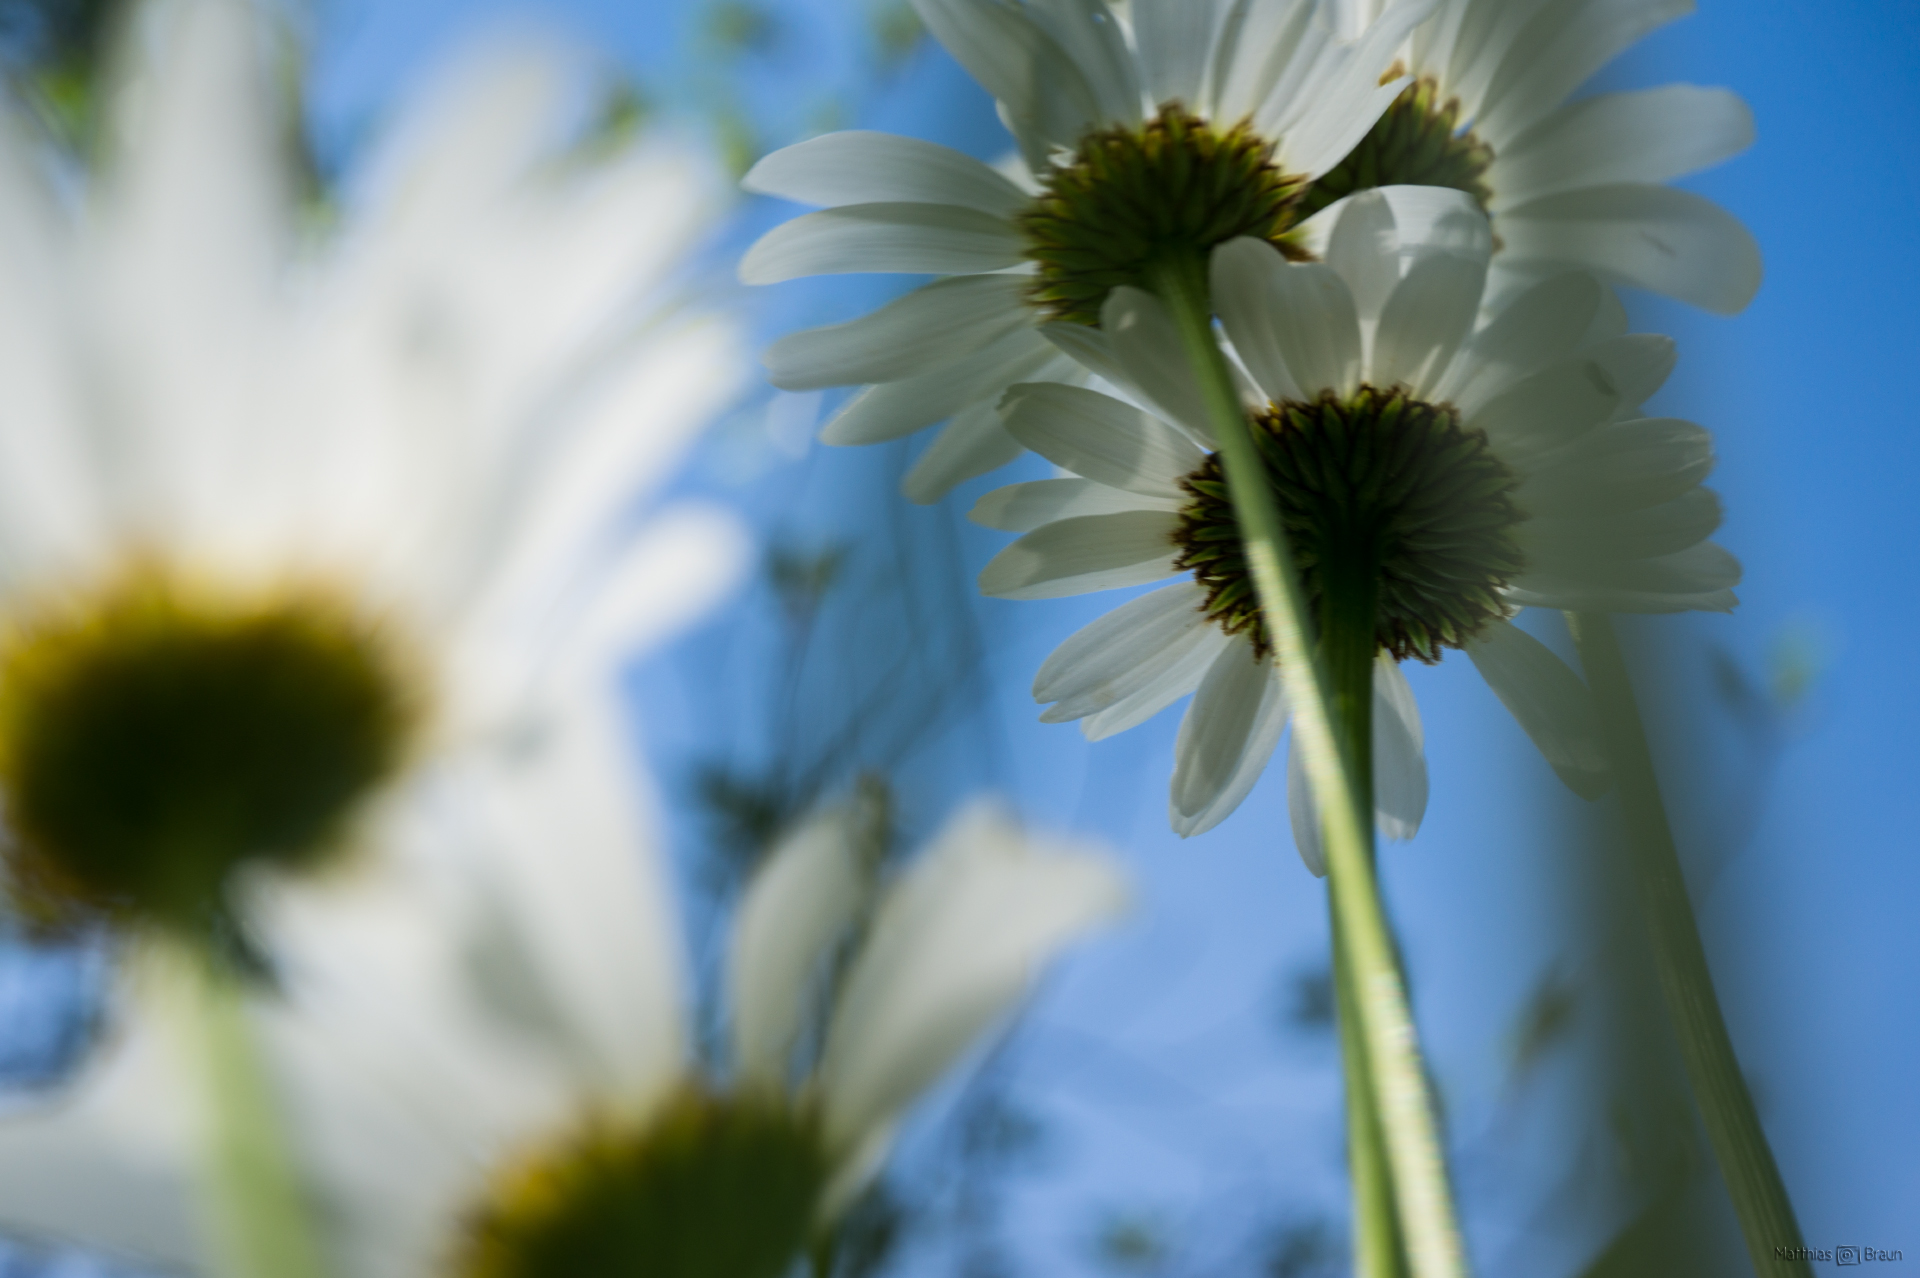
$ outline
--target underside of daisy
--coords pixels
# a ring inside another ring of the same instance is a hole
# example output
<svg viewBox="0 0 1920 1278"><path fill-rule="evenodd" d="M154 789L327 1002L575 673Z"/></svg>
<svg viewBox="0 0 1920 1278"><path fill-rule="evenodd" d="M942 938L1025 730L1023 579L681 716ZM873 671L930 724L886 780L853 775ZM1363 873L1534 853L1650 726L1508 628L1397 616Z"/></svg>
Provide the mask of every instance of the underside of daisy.
<svg viewBox="0 0 1920 1278"><path fill-rule="evenodd" d="M1315 618L1321 613L1330 573L1377 573L1376 643L1397 660L1438 661L1444 648L1460 646L1490 622L1508 615L1499 591L1524 567L1514 532L1523 517L1510 498L1520 478L1497 458L1483 432L1464 428L1453 407L1416 400L1404 392L1364 386L1344 399L1328 391L1311 402L1276 404L1254 421L1255 433ZM1269 648L1219 457L1216 453L1180 483L1192 501L1181 511L1174 539L1181 549L1175 566L1190 571L1207 592L1205 611L1227 634L1247 634L1262 656Z"/></svg>
<svg viewBox="0 0 1920 1278"><path fill-rule="evenodd" d="M688 1278L780 1278L806 1243L831 1167L815 1125L778 1100L713 1096L689 1089L644 1124L593 1121L560 1143L510 1167L469 1222L453 1272L463 1278L569 1278L589 1274L657 1274Z"/></svg>
<svg viewBox="0 0 1920 1278"><path fill-rule="evenodd" d="M28 914L49 926L98 913L196 932L225 921L226 888L234 871L249 862L307 871L328 859L353 808L398 769L420 717L414 684L389 639L329 592L289 590L238 600L189 586L164 571L142 569L93 594L25 615L0 641L0 788L13 841L11 873Z"/></svg>
<svg viewBox="0 0 1920 1278"><path fill-rule="evenodd" d="M1039 268L1030 300L1055 319L1097 326L1101 306L1115 286L1147 287L1152 264L1173 255L1202 260L1217 245L1239 237L1261 238L1291 253L1285 238L1307 179L1282 172L1274 162L1275 148L1244 123L1222 130L1175 103L1167 103L1152 120L1136 128L1116 127L1087 135L1069 163L1050 170L1036 205L1017 220L1028 239L1027 255Z"/></svg>
<svg viewBox="0 0 1920 1278"><path fill-rule="evenodd" d="M1437 186L1461 191L1472 197L1484 211L1494 196L1485 179L1494 157L1491 147L1460 126L1461 104L1456 97L1441 101L1438 81L1429 75L1407 86L1342 162L1316 179L1300 198L1298 216L1303 219L1356 192L1389 185Z"/></svg>

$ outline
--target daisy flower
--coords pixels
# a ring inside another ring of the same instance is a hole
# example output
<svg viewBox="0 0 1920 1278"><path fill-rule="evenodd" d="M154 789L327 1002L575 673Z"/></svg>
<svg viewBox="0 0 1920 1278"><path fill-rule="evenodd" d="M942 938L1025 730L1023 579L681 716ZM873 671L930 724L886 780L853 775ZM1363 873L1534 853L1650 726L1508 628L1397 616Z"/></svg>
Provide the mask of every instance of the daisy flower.
<svg viewBox="0 0 1920 1278"><path fill-rule="evenodd" d="M721 323L671 316L660 290L721 199L720 182L689 151L648 139L593 161L558 148L576 64L533 46L475 65L412 116L364 182L349 181L337 231L319 236L291 207L266 35L240 0L193 0L134 11L132 58L100 170L56 186L11 120L0 121L0 776L13 894L42 923L104 917L198 939L233 933L226 895L237 874L318 871L365 843L407 798L407 781L461 750L512 748L556 685L608 667L622 644L697 607L730 579L744 540L730 519L687 505L644 525L628 513L741 379L738 337Z"/></svg>
<svg viewBox="0 0 1920 1278"><path fill-rule="evenodd" d="M689 1066L683 966L637 766L604 699L582 699L526 766L496 771L483 808L423 826L381 877L340 892L278 892L257 903L281 958L285 996L248 1007L286 1109L308 1195L324 1227L332 1272L374 1278L660 1272L775 1278L881 1165L896 1118L1018 1002L1048 956L1122 906L1121 879L1104 856L1025 838L990 806L965 809L877 898L863 821L845 809L806 822L772 852L741 900L730 947L730 1078L705 1077ZM193 1194L198 1110L161 1016L163 968L131 967L115 1033L65 1095L0 1124L0 1220L8 1226L201 1272L214 1258Z"/></svg>
<svg viewBox="0 0 1920 1278"><path fill-rule="evenodd" d="M1672 346L1664 337L1627 334L1619 303L1590 275L1557 276L1522 293L1475 328L1492 248L1485 220L1461 195L1441 193L1448 210L1421 227L1399 225L1385 196L1357 195L1335 218L1324 263L1291 264L1259 240L1236 240L1213 254L1212 287L1224 328L1245 371L1251 421L1314 613L1323 611L1331 574L1358 565L1376 581L1373 727L1376 806L1386 833L1408 838L1424 813L1427 785L1417 708L1397 663L1462 648L1563 779L1589 797L1609 784L1586 687L1547 648L1508 621L1521 605L1643 612L1730 608L1739 565L1707 537L1720 521L1717 499L1698 485L1713 463L1709 437L1698 425L1634 412L1671 370ZM1170 818L1183 836L1209 829L1239 805L1262 771L1289 717L1212 441L1165 309L1150 294L1119 288L1105 306L1101 330L1058 324L1047 335L1154 412L1075 385L1016 385L1002 403L1008 431L1071 476L1005 487L981 498L972 517L988 526L1025 533L982 570L982 591L1003 598L1045 598L1181 578L1123 605L1070 638L1041 666L1034 689L1047 721L1077 720L1094 740L1138 724L1191 692L1176 749ZM1289 787L1295 834L1310 867L1321 873L1316 827L1297 765Z"/></svg>
<svg viewBox="0 0 1920 1278"><path fill-rule="evenodd" d="M772 382L789 390L873 382L823 429L829 444L876 444L952 418L906 479L908 496L930 502L964 479L997 468L1021 451L1000 425L992 404L1009 383L1080 376L1036 331L1047 320L1094 325L1112 287L1143 287L1155 262L1173 253L1198 259L1229 239L1251 235L1286 247L1309 183L1344 158L1406 82L1384 73L1413 24L1426 15L1427 0L1397 0L1354 41L1338 40L1322 0L1220 3L1203 0L1140 0L1112 8L1103 0L915 0L927 27L995 98L1020 150L1008 173L929 142L872 132L835 132L763 158L744 179L747 189L828 207L775 228L750 250L739 267L742 280L760 285L823 272L900 272L946 276L856 321L789 335L766 352Z"/></svg>
<svg viewBox="0 0 1920 1278"><path fill-rule="evenodd" d="M1691 0L1442 0L1402 48L1397 68L1413 79L1348 157L1318 179L1303 201L1303 216L1358 190L1404 184L1444 186L1469 193L1492 219L1496 248L1491 296L1568 269L1589 269L1612 283L1637 286L1721 313L1739 312L1750 302L1762 279L1759 249L1745 226L1716 204L1665 183L1727 160L1752 144L1751 110L1730 90L1682 84L1569 99L1590 76L1650 31L1693 10ZM1341 0L1343 24L1358 31L1372 22L1379 0Z"/></svg>

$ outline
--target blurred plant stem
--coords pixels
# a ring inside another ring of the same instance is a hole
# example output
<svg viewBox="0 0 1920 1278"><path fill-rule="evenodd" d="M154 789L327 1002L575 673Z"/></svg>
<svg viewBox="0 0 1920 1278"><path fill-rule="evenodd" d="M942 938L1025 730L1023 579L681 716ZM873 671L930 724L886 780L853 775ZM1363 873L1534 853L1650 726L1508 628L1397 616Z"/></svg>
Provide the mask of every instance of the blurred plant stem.
<svg viewBox="0 0 1920 1278"><path fill-rule="evenodd" d="M1661 986L1692 1090L1737 1215L1757 1274L1813 1275L1808 1261L1775 1259L1785 1249L1804 1255L1804 1241L1730 1041L1718 1003L1660 792L1632 683L1608 613L1570 612L1568 618L1594 698L1618 785L1628 851Z"/></svg>
<svg viewBox="0 0 1920 1278"><path fill-rule="evenodd" d="M1300 749L1322 823L1335 930L1336 970L1344 972L1362 1059L1348 1071L1349 1084L1366 1087L1376 1113L1411 1273L1420 1278L1455 1278L1467 1271L1427 1082L1398 959L1383 911L1372 862L1371 761L1372 594L1370 574L1346 594L1348 611L1365 611L1367 622L1342 652L1340 605L1329 600L1327 654L1309 645L1307 606L1264 462L1259 454L1226 359L1213 333L1206 255L1191 251L1166 255L1148 266L1148 279L1173 316L1186 357L1196 376L1225 468L1230 496L1268 635L1289 701L1296 749ZM1348 732L1337 729L1339 700L1352 700L1355 686L1364 686ZM1364 684L1335 685L1333 665Z"/></svg>
<svg viewBox="0 0 1920 1278"><path fill-rule="evenodd" d="M1398 1232L1390 1171L1370 1079L1365 1075L1365 1056L1351 984L1341 956L1338 916L1330 920L1334 943L1333 975L1341 1053L1344 1070L1349 1167L1353 1193L1353 1256L1355 1278L1405 1278L1404 1251Z"/></svg>
<svg viewBox="0 0 1920 1278"><path fill-rule="evenodd" d="M246 978L223 956L178 947L180 1023L185 1054L204 1091L202 1185L214 1243L215 1273L222 1278L329 1278L272 1082L265 1067L246 1011Z"/></svg>

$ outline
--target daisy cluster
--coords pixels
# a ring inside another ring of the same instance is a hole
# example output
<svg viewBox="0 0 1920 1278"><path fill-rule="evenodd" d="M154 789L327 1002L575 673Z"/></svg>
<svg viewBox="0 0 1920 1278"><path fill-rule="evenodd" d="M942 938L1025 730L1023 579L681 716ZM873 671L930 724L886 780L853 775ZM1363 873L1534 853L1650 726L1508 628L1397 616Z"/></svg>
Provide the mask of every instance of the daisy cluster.
<svg viewBox="0 0 1920 1278"><path fill-rule="evenodd" d="M1674 366L1667 339L1630 332L1615 287L1647 288L1724 313L1745 307L1761 276L1754 240L1726 211L1667 182L1738 153L1753 136L1748 109L1729 91L1684 86L1579 96L1580 85L1632 42L1685 9L1662 0L1070 0L918 0L927 27L995 98L1015 148L994 166L929 143L870 132L831 133L768 156L746 178L748 188L826 207L773 229L743 259L741 277L760 284L818 272L887 270L941 276L862 319L783 337L766 354L774 384L795 389L866 383L823 428L829 444L877 444L946 421L905 482L922 502L1031 450L1056 465L1058 477L997 489L976 502L976 521L1021 535L983 570L981 590L1004 598L1042 598L1165 582L1067 639L1040 669L1033 688L1047 721L1079 720L1091 740L1126 729L1191 695L1176 749L1169 818L1183 836L1209 829L1237 808L1262 772L1290 720L1202 393L1164 303L1168 279L1202 279L1317 623L1331 582L1357 566L1373 582L1366 605L1375 632L1374 791L1382 830L1411 837L1428 795L1418 712L1397 663L1464 650L1568 786L1591 798L1611 784L1584 682L1511 619L1524 607L1631 612L1731 609L1739 565L1708 539L1719 523L1709 436L1697 425L1640 411ZM1323 873L1311 801L1295 767L1289 789L1296 838L1309 867Z"/></svg>

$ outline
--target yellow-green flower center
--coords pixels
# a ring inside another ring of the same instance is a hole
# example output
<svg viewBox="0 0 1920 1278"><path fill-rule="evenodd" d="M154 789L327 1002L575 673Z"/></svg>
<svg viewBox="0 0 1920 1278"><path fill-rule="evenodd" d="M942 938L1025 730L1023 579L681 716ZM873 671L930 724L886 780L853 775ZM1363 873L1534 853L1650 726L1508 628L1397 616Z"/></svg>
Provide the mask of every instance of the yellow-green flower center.
<svg viewBox="0 0 1920 1278"><path fill-rule="evenodd" d="M1085 137L1072 159L1045 175L1043 193L1019 221L1038 271L1030 300L1053 318L1096 326L1101 305L1115 286L1147 287L1150 265L1171 256L1203 261L1215 246L1243 235L1266 239L1289 252L1283 236L1293 224L1305 178L1283 174L1273 162L1274 145L1258 137L1246 123L1222 130L1170 102L1142 127L1104 130Z"/></svg>
<svg viewBox="0 0 1920 1278"><path fill-rule="evenodd" d="M1446 187L1470 194L1484 211L1494 194L1483 180L1494 159L1491 147L1459 128L1461 105L1456 98L1440 104L1436 79L1425 77L1409 85L1340 164L1314 181L1301 199L1298 216L1303 219L1355 192L1382 186L1403 184Z"/></svg>
<svg viewBox="0 0 1920 1278"><path fill-rule="evenodd" d="M319 591L235 600L185 586L165 573L142 570L89 597L18 617L0 639L0 777L15 888L29 914L52 925L92 911L197 932L224 924L227 886L235 869L251 861L304 870L327 858L355 804L397 770L419 715L409 682L385 637L340 601Z"/></svg>
<svg viewBox="0 0 1920 1278"><path fill-rule="evenodd" d="M506 1169L469 1223L453 1271L459 1278L577 1278L582 1275L645 1275L649 1278L780 1278L806 1246L831 1167L814 1123L776 1099L719 1098L688 1090L643 1126L608 1120L589 1122L564 1141Z"/></svg>
<svg viewBox="0 0 1920 1278"><path fill-rule="evenodd" d="M1344 400L1328 392L1311 402L1276 404L1254 421L1254 430L1314 617L1321 615L1327 564L1366 563L1377 567L1376 641L1398 661L1414 656L1431 663L1507 611L1499 592L1524 566L1513 532L1523 517L1510 498L1520 479L1494 455L1483 432L1463 428L1453 407L1412 399L1404 391L1363 388ZM1207 589L1206 612L1229 634L1247 633L1263 656L1269 645L1243 555L1239 531L1217 454L1181 482L1189 497L1174 538L1181 551L1175 563Z"/></svg>

